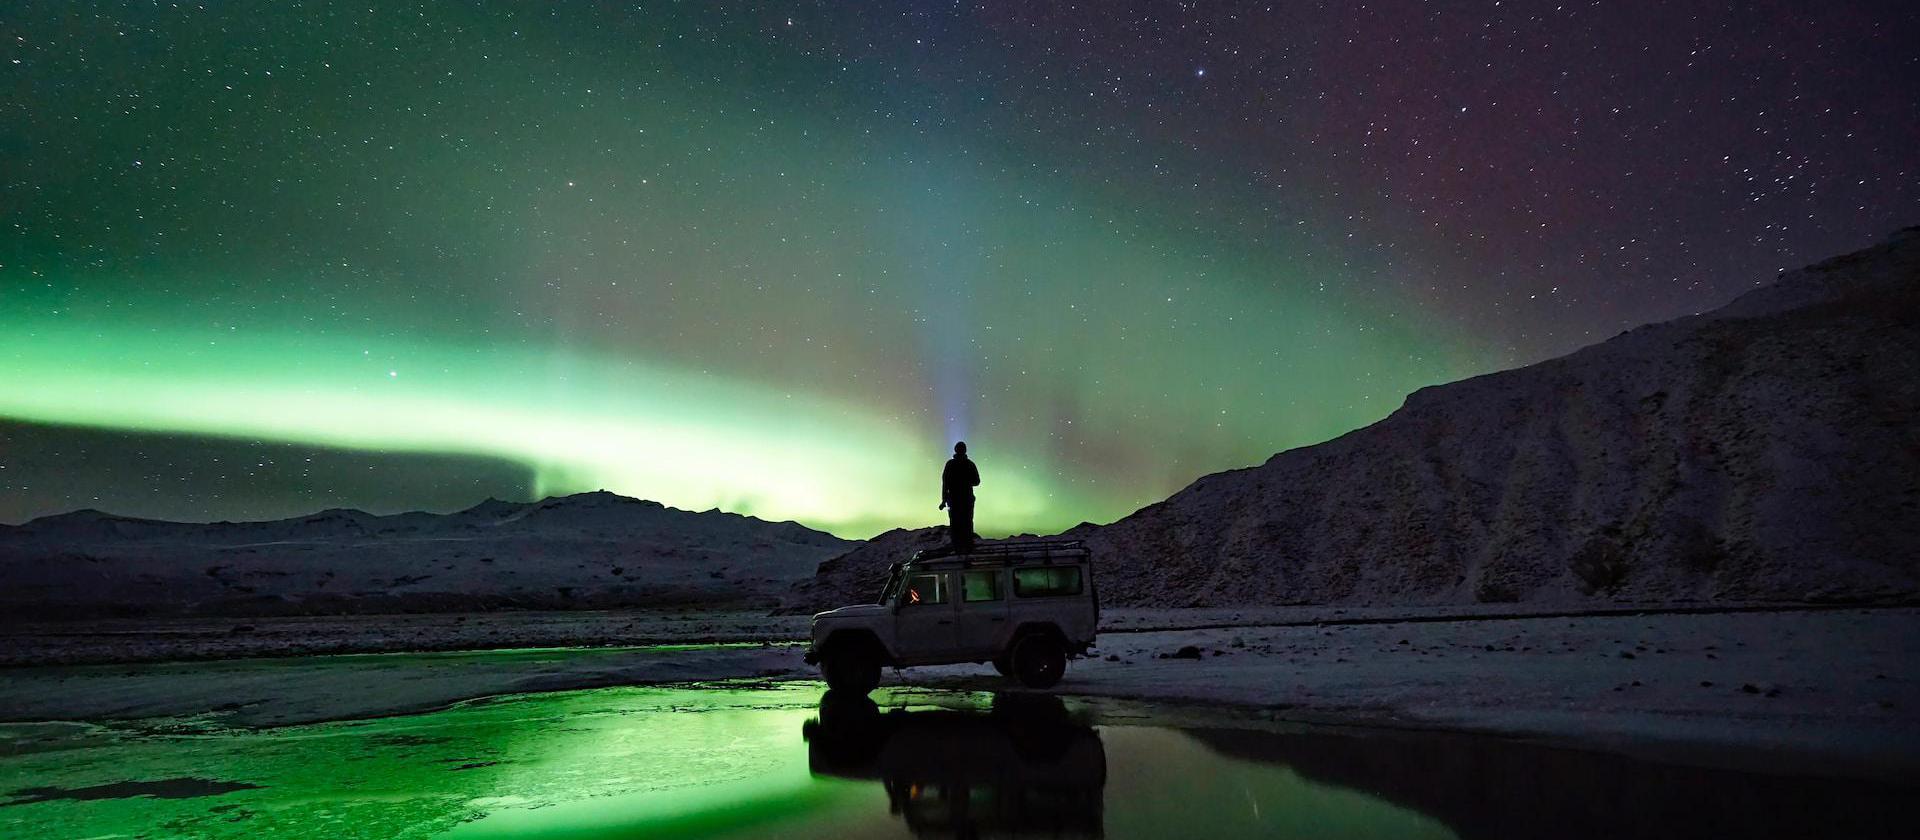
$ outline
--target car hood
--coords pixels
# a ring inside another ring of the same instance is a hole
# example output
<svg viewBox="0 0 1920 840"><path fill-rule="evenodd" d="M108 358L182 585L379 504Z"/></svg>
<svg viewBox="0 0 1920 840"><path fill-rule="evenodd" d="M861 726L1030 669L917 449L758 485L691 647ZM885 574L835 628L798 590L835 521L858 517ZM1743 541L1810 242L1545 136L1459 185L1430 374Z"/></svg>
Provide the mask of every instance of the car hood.
<svg viewBox="0 0 1920 840"><path fill-rule="evenodd" d="M815 614L812 621L818 622L822 620L860 618L885 615L889 613L889 608L883 605L875 604L860 604L847 606Z"/></svg>

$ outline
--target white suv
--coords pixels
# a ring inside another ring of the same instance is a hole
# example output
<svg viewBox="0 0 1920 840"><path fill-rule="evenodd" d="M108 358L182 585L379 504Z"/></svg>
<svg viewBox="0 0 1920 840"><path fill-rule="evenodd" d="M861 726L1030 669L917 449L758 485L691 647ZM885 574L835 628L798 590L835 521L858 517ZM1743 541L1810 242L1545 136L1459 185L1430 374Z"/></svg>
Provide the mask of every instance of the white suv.
<svg viewBox="0 0 1920 840"><path fill-rule="evenodd" d="M804 661L820 665L830 689L865 694L877 686L881 668L991 661L997 670L1031 688L1047 688L1059 682L1070 656L1082 655L1093 645L1098 621L1098 603L1090 567L1090 553L1080 541L1032 540L983 543L962 555L945 548L921 551L904 564L893 564L878 603L843 607L813 616L812 642Z"/></svg>

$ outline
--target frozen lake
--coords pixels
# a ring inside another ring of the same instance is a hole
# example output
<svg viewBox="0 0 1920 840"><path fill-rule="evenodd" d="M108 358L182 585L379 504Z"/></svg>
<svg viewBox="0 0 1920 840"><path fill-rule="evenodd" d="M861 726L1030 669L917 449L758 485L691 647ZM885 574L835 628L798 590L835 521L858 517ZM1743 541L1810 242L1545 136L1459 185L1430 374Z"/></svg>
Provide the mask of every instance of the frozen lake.
<svg viewBox="0 0 1920 840"><path fill-rule="evenodd" d="M565 838L1016 836L1145 838L1330 837L1910 836L1916 789L1888 783L1795 778L1791 767L1711 770L1483 738L1292 726L1186 728L1150 707L1090 706L1043 696L896 689L852 701L828 700L817 683L785 683L596 689L488 698L422 714L254 730L223 728L199 718L96 724L0 724L0 834L10 838L200 837Z"/></svg>

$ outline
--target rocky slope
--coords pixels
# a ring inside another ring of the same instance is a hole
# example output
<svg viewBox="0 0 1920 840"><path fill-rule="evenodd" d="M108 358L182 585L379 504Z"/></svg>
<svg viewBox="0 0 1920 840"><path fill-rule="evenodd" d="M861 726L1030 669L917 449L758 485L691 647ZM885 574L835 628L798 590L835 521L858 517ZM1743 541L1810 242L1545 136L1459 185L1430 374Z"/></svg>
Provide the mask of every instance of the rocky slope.
<svg viewBox="0 0 1920 840"><path fill-rule="evenodd" d="M857 603L870 603L879 595L890 564L907 559L919 550L947 545L948 529L945 525L914 530L895 529L879 535L849 551L822 562L811 577L793 584L783 601L779 612L789 614L809 613Z"/></svg>
<svg viewBox="0 0 1920 840"><path fill-rule="evenodd" d="M1175 495L1107 526L1083 525L1066 532L1094 544L1103 599L1121 605L1203 606L1294 603L1443 604L1514 602L1832 601L1912 598L1920 594L1920 229L1908 228L1882 245L1790 273L1714 312L1639 328L1556 360L1417 391L1394 415L1329 442L1280 453L1256 467L1205 476ZM876 544L831 562L788 602L795 610L826 605L818 596L863 592L867 584L835 583L834 578L871 576Z"/></svg>
<svg viewBox="0 0 1920 840"><path fill-rule="evenodd" d="M245 615L448 611L499 608L557 609L679 605L765 607L822 561L858 544L789 522L775 523L718 511L695 513L599 491L533 503L487 502L453 514L409 513L381 517L354 510L330 510L302 518L265 522L194 524L131 519L88 510L44 518L16 527L0 527L0 614L14 619L142 615Z"/></svg>

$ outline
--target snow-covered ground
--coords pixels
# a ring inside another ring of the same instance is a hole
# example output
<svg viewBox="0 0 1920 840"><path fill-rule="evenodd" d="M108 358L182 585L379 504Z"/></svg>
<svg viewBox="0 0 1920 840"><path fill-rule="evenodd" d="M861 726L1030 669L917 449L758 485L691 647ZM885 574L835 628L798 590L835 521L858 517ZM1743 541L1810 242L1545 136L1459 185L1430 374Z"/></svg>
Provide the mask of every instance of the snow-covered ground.
<svg viewBox="0 0 1920 840"><path fill-rule="evenodd" d="M803 615L769 616L757 610L681 610L511 611L395 615L161 618L0 624L0 666L154 662L359 653L418 652L732 642L803 641L808 634L809 619ZM1525 617L1544 614L1540 605L1507 604L1405 608L1318 606L1164 609L1124 608L1102 610L1101 629L1107 633L1265 625L1363 624L1400 621L1422 622ZM1613 604L1578 614L1659 613L1782 609L1761 603L1714 606Z"/></svg>
<svg viewBox="0 0 1920 840"><path fill-rule="evenodd" d="M1101 639L1099 659L1074 663L1062 690L1093 695L1230 704L1261 709L1277 716L1483 731L1550 738L1616 749L1696 755L1705 747L1750 759L1759 754L1795 755L1798 770L1812 770L1811 762L1840 772L1876 772L1895 767L1920 769L1920 610L1622 616L1233 629L1109 634ZM918 669L908 679L936 683L973 672ZM1188 645L1199 649L1199 659L1160 659Z"/></svg>
<svg viewBox="0 0 1920 840"><path fill-rule="evenodd" d="M1178 704L1199 714L1483 731L1745 765L1779 760L1797 771L1881 775L1920 771L1920 608L1839 611L1473 619L1384 622L1385 616L1327 615L1329 620L1382 622L1157 629L1234 623L1232 611L1142 611L1113 614L1094 658L1075 662L1057 691L1121 704L1136 700ZM737 615L645 619L651 640L755 638L759 641L686 647L537 649L277 658L145 664L13 667L0 682L0 720L162 719L147 725L267 725L401 713L492 695L647 682L689 682L733 678L814 679L791 639L805 620ZM886 676L889 683L990 692L1009 685L983 666L911 669ZM523 639L567 625L561 617L520 617L502 637ZM614 614L575 618L572 628L616 626ZM1276 614L1241 612L1239 622L1276 620ZM1191 645L1199 658L1170 658ZM363 634L380 620L359 618Z"/></svg>
<svg viewBox="0 0 1920 840"><path fill-rule="evenodd" d="M770 618L760 611L662 611L513 611L400 615L236 618L192 618L30 623L12 626L0 633L0 665L65 665L373 653L620 646L803 639L809 622L805 616Z"/></svg>

